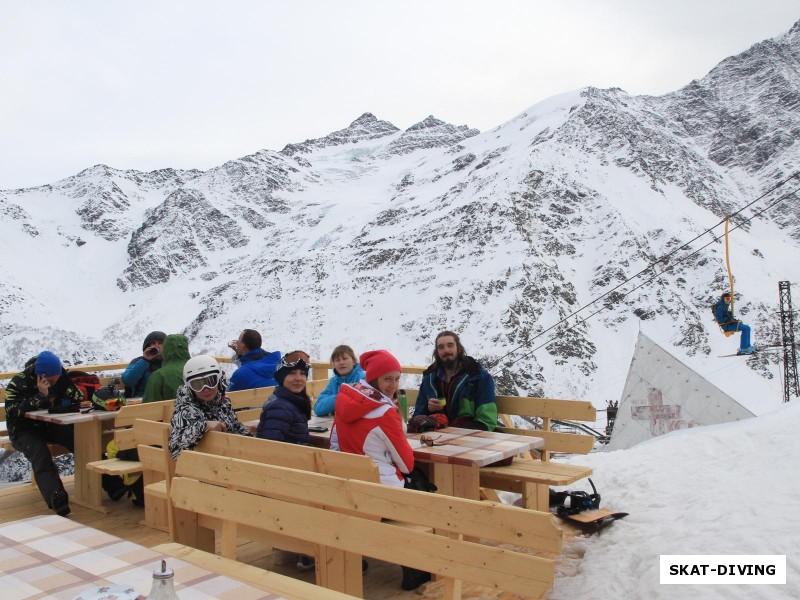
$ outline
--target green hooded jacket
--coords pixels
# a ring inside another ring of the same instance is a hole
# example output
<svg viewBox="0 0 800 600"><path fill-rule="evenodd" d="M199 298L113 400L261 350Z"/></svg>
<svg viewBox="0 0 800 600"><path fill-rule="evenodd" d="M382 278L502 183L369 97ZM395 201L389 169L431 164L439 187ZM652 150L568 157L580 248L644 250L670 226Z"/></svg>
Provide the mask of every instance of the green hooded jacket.
<svg viewBox="0 0 800 600"><path fill-rule="evenodd" d="M183 383L183 367L190 357L187 338L180 334L172 334L165 337L162 353L163 362L161 368L151 374L146 386L143 397L143 403L174 399L178 389Z"/></svg>

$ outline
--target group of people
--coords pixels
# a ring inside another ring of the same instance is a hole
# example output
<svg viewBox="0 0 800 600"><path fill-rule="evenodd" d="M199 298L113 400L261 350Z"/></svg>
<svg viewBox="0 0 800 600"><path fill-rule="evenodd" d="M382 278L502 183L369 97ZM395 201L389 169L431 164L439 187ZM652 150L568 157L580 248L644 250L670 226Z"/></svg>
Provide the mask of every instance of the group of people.
<svg viewBox="0 0 800 600"><path fill-rule="evenodd" d="M219 431L242 435L252 435L238 419L227 396L227 391L276 386L262 409L255 435L261 438L297 444L309 444L308 422L312 414L334 416L331 438L331 449L370 456L377 463L383 484L403 487L414 468L414 454L405 436L398 399L402 367L396 357L386 350L372 350L357 356L347 344L335 347L330 358L335 372L315 403L307 393L306 386L310 369L310 356L301 349L282 354L263 350L260 333L247 328L229 345L236 353L237 366L229 381L214 356L206 355L190 357L185 336L154 331L145 337L141 356L132 360L122 375L126 397L142 396L144 402L175 398L168 445L171 456L176 459L183 450L195 448L207 431ZM24 418L25 412L48 408L64 398L77 405L84 399L53 352L45 351L28 361L24 370L9 382L6 399L8 428L12 444L30 460L37 485L47 505L60 515L70 514L68 497L46 445L52 441L73 449L73 428ZM458 427L493 430L497 422L494 383L490 374L473 358L468 356L456 332L444 331L437 335L430 366L424 371L413 415L432 416ZM403 567L403 589L413 589L431 578L428 573ZM302 557L298 567L313 568L313 562Z"/></svg>

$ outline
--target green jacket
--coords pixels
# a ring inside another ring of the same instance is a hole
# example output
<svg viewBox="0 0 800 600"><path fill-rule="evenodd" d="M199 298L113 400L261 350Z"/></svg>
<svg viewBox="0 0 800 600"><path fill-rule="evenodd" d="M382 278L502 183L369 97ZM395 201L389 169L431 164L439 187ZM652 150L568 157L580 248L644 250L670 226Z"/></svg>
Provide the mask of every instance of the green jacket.
<svg viewBox="0 0 800 600"><path fill-rule="evenodd" d="M42 396L39 392L37 385L37 376L35 372L36 356L26 362L24 370L12 378L7 387L5 403L6 411L6 419L9 436L13 442L16 432L24 430L32 430L43 429L47 428L47 423L30 419L24 417L25 413L49 408L55 404L67 403L79 405L84 399L83 393L76 387L69 377L66 370L62 368L62 372L55 385L51 387L47 397Z"/></svg>
<svg viewBox="0 0 800 600"><path fill-rule="evenodd" d="M142 403L174 399L178 389L183 383L183 367L190 357L187 338L180 334L172 334L165 337L162 353L163 362L161 368L151 374L144 391Z"/></svg>

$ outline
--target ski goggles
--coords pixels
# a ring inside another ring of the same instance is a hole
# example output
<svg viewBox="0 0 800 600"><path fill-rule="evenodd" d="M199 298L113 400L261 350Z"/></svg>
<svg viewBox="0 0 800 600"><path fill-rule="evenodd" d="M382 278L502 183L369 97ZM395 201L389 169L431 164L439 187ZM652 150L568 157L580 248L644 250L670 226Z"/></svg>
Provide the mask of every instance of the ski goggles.
<svg viewBox="0 0 800 600"><path fill-rule="evenodd" d="M216 388L219 383L220 377L218 373L212 373L188 380L187 383L193 392L200 393L204 388Z"/></svg>
<svg viewBox="0 0 800 600"><path fill-rule="evenodd" d="M311 366L303 359L299 359L291 362L286 362L284 358L282 358L278 365L277 370L281 369L285 369L289 370L298 369L303 370L307 374Z"/></svg>

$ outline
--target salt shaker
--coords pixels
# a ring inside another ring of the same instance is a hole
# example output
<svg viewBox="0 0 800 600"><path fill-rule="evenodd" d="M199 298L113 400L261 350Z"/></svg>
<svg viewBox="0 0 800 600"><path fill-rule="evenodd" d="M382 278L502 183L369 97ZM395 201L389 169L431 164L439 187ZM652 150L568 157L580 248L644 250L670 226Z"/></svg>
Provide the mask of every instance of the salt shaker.
<svg viewBox="0 0 800 600"><path fill-rule="evenodd" d="M174 570L166 568L166 561L162 559L160 570L156 569L153 573L153 580L151 590L146 600L179 600L174 587Z"/></svg>

